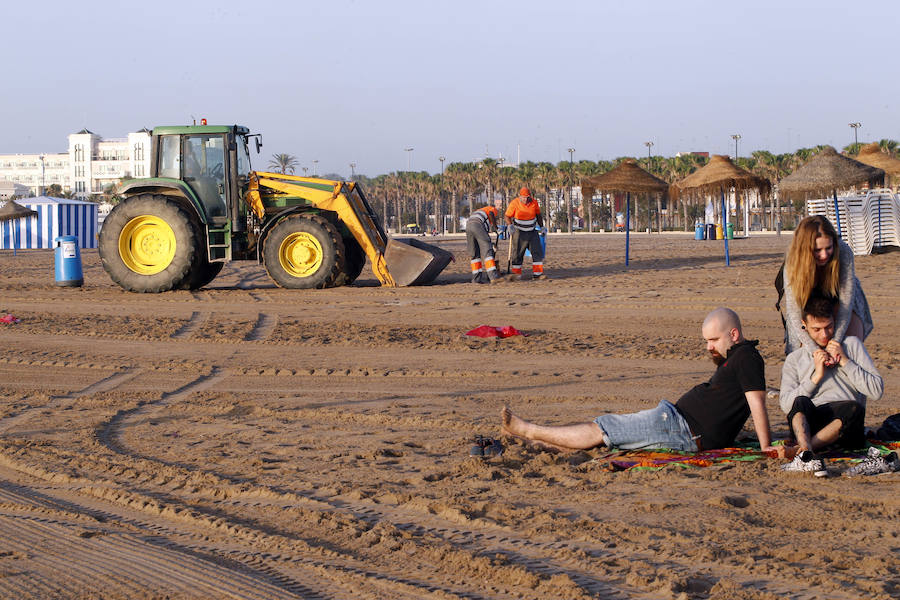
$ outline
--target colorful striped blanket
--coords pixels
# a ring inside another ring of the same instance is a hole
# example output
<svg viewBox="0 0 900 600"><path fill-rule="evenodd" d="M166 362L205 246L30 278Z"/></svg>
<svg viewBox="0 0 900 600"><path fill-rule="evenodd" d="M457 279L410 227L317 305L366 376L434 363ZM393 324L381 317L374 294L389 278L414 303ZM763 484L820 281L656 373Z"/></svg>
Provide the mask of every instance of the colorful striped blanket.
<svg viewBox="0 0 900 600"><path fill-rule="evenodd" d="M603 465L604 470L614 471L633 470L659 470L670 466L678 468L697 468L732 462L751 461L778 457L776 451L762 452L756 444L736 447L705 451L695 453L665 450L637 450L613 452L597 458L593 461ZM857 462L865 457L867 448L857 451L831 451L820 455L824 458L831 460ZM869 440L869 444L886 452L900 449L900 441L891 441Z"/></svg>

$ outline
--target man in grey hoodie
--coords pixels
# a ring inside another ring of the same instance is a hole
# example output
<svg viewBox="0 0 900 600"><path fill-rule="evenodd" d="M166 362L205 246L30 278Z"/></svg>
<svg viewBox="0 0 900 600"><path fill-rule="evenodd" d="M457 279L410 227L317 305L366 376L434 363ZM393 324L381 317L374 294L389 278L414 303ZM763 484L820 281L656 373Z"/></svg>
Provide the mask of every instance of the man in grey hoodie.
<svg viewBox="0 0 900 600"><path fill-rule="evenodd" d="M883 395L883 381L860 339L848 336L842 344L834 339L834 300L813 294L802 311L801 327L810 335L812 343L806 342L787 356L783 369L779 402L798 444L798 451L793 461L782 468L787 471L812 471L818 476L827 475L823 462L813 454L817 451L838 442L846 446L857 447L864 445L864 419L867 400L878 400Z"/></svg>

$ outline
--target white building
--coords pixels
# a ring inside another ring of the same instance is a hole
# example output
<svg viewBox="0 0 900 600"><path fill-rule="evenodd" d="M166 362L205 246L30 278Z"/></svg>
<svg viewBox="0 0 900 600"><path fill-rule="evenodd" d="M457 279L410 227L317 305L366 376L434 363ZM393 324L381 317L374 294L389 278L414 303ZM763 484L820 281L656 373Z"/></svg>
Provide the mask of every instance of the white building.
<svg viewBox="0 0 900 600"><path fill-rule="evenodd" d="M29 191L28 187L24 185L3 179L0 179L0 200L4 200L15 197L23 197L28 195Z"/></svg>
<svg viewBox="0 0 900 600"><path fill-rule="evenodd" d="M22 154L0 155L0 178L27 186L31 195L39 195L43 189L57 183L66 192L73 192L77 198L84 200L103 193L108 186L118 184L125 178L149 177L150 163L151 135L149 130L145 129L130 133L123 139L106 139L86 129L68 136L68 152L56 154Z"/></svg>
<svg viewBox="0 0 900 600"><path fill-rule="evenodd" d="M69 157L67 153L57 154L28 154L0 155L0 178L27 187L27 195L37 196L43 180L44 188L58 183L64 190L70 188L69 165ZM16 196L20 195L20 190L15 192Z"/></svg>

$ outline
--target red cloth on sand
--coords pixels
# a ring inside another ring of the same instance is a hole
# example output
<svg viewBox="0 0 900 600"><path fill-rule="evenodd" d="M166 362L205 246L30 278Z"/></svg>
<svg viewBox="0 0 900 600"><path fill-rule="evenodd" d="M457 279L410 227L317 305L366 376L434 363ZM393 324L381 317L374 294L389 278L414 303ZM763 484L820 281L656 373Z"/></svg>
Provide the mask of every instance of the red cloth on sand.
<svg viewBox="0 0 900 600"><path fill-rule="evenodd" d="M482 325L466 333L466 335L480 337L484 338L489 337L496 337L505 338L518 335L528 336L511 326L495 327L486 325Z"/></svg>

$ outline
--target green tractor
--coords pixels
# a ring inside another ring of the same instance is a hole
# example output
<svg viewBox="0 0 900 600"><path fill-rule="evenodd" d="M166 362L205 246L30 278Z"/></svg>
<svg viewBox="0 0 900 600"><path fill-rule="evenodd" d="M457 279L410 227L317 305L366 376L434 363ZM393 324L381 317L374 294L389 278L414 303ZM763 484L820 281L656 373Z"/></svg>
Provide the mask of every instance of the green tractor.
<svg viewBox="0 0 900 600"><path fill-rule="evenodd" d="M116 191L122 199L106 217L99 235L99 253L106 272L124 289L136 292L160 292L178 289L197 289L209 284L220 272L225 263L232 260L255 260L263 264L271 279L280 287L297 289L324 288L350 284L360 275L368 256L374 274L384 286L416 285L431 282L453 258L448 251L411 239L406 242L390 239L357 183L252 171L250 161L250 141L255 141L257 154L262 144L258 135L241 126L204 125L156 127L152 133L151 178L130 180Z"/></svg>

